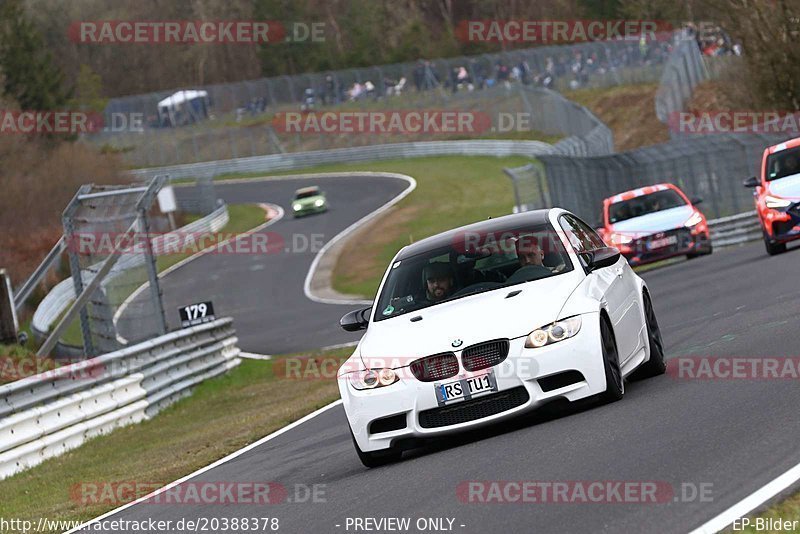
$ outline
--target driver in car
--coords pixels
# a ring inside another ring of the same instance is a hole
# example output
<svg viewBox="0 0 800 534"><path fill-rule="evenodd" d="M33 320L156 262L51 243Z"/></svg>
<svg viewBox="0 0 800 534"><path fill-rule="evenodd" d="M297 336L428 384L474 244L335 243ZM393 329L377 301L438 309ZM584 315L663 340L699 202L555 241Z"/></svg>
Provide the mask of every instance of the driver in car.
<svg viewBox="0 0 800 534"><path fill-rule="evenodd" d="M546 270L548 275L552 271L543 265L544 253L540 246L536 237L532 235L520 235L514 242L517 258L521 269L525 268L531 271L536 270Z"/></svg>
<svg viewBox="0 0 800 534"><path fill-rule="evenodd" d="M798 162L796 156L793 154L789 154L784 158L783 163L784 170L783 171L784 176L788 176L796 174L800 171L798 167Z"/></svg>
<svg viewBox="0 0 800 534"><path fill-rule="evenodd" d="M454 285L454 279L452 269L450 265L442 262L433 262L426 265L423 272L426 288L426 296L427 300L434 303L446 299L453 293Z"/></svg>

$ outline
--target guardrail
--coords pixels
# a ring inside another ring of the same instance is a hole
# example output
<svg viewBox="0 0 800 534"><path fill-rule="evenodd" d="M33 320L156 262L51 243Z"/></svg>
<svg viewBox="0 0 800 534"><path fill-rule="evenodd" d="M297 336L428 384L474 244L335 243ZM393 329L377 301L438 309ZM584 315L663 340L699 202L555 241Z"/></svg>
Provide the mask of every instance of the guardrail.
<svg viewBox="0 0 800 534"><path fill-rule="evenodd" d="M514 155L533 156L555 152L551 144L536 141L484 140L461 140L399 143L314 151L277 154L162 167L133 170L129 173L137 179L145 180L159 174L168 173L172 179L189 178L212 178L223 174L282 171L333 163L347 163L391 159L395 159L447 155L484 155L500 157Z"/></svg>
<svg viewBox="0 0 800 534"><path fill-rule="evenodd" d="M189 394L192 387L207 379L224 373L240 363L237 341L231 318L223 318L209 323L173 332L130 347L0 386L0 480L78 446L87 439L118 427L147 419L169 404Z"/></svg>
<svg viewBox="0 0 800 534"><path fill-rule="evenodd" d="M31 323L32 334L39 340L44 339L53 324L62 314L75 298L75 289L72 279L65 279L54 286L41 302L34 313ZM154 238L152 244L153 251L155 255L163 254L165 244L178 232L182 234L214 232L218 231L226 225L229 219L227 206L223 205L208 215L184 226L177 230ZM109 279L143 262L144 258L138 254L125 256L119 260L107 277ZM85 279L83 284L88 284L91 279Z"/></svg>
<svg viewBox="0 0 800 534"><path fill-rule="evenodd" d="M762 229L756 211L747 212L708 221L712 242L714 246L720 247L737 244L760 239L762 238Z"/></svg>

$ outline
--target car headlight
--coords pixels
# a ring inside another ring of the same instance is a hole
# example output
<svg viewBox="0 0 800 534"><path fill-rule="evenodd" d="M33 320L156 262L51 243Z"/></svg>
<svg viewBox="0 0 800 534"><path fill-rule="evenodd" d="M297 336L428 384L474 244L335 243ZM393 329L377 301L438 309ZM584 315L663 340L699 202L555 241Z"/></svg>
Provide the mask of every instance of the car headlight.
<svg viewBox="0 0 800 534"><path fill-rule="evenodd" d="M703 219L702 215L698 212L694 212L694 214L685 222L684 226L687 227L692 227L697 225L701 223Z"/></svg>
<svg viewBox="0 0 800 534"><path fill-rule="evenodd" d="M527 337L525 343L525 348L537 348L552 344L574 336L579 332L581 325L581 316L574 316L537 329L530 333Z"/></svg>
<svg viewBox="0 0 800 534"><path fill-rule="evenodd" d="M399 381L399 377L394 370L387 368L379 369L368 369L351 373L349 375L349 379L351 384L355 389L360 390L374 389L391 385Z"/></svg>
<svg viewBox="0 0 800 534"><path fill-rule="evenodd" d="M792 202L791 200L781 198L768 195L765 198L766 207L772 209L788 207Z"/></svg>
<svg viewBox="0 0 800 534"><path fill-rule="evenodd" d="M294 203L292 207L294 211L298 211L302 209L302 205L298 203Z"/></svg>
<svg viewBox="0 0 800 534"><path fill-rule="evenodd" d="M611 238L611 244L615 246L618 245L623 245L628 244L632 242L634 238L631 236L626 235L617 233L611 233L610 240Z"/></svg>
<svg viewBox="0 0 800 534"><path fill-rule="evenodd" d="M322 199L317 199L314 203L314 204L316 207L320 207L324 205L325 201Z"/></svg>

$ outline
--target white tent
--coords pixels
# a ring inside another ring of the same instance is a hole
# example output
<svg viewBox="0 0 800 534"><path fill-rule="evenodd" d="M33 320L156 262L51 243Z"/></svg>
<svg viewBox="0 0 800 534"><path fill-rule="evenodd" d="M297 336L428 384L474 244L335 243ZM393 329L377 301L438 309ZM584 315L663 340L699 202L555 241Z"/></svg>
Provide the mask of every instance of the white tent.
<svg viewBox="0 0 800 534"><path fill-rule="evenodd" d="M194 122L207 117L209 104L208 97L208 92L203 90L181 90L158 102L157 106L158 110L159 122L163 125L168 125L172 126Z"/></svg>

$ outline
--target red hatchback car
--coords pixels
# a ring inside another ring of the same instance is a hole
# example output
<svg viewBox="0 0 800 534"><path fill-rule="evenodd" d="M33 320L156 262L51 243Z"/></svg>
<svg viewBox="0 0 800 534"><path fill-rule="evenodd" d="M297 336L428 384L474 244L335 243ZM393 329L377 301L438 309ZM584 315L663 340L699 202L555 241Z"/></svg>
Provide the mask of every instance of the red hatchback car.
<svg viewBox="0 0 800 534"><path fill-rule="evenodd" d="M744 181L744 185L755 189L754 194L757 213L761 223L763 236L767 252L772 256L786 251L787 243L800 238L800 137L792 140L769 147L763 153L760 178L752 177Z"/></svg>
<svg viewBox="0 0 800 534"><path fill-rule="evenodd" d="M597 230L608 244L618 248L632 266L639 265L681 255L691 258L712 253L712 246L706 217L696 207L703 199L696 198L691 200L674 184L664 183L628 191L603 200L602 227Z"/></svg>

